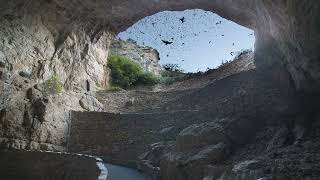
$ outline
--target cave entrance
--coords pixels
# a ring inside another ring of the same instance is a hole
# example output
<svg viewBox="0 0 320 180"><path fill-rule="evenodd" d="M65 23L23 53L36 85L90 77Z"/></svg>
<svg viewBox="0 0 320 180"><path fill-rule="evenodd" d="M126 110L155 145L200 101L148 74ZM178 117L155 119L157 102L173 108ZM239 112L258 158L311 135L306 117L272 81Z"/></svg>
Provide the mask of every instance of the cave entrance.
<svg viewBox="0 0 320 180"><path fill-rule="evenodd" d="M254 51L254 46L255 38L253 30L249 29L223 18L212 12L199 9L193 9L182 11L164 11L144 18L137 22L126 30L118 34L119 39L131 42L143 47L150 47L155 49L159 52L159 56L161 67L169 64L173 64L177 66L185 72L189 72L193 73L201 71L203 72L209 69L213 69L232 60L243 51ZM134 54L128 54L133 58L141 62L147 71L150 66L146 56L142 55L139 57L132 57L140 55Z"/></svg>

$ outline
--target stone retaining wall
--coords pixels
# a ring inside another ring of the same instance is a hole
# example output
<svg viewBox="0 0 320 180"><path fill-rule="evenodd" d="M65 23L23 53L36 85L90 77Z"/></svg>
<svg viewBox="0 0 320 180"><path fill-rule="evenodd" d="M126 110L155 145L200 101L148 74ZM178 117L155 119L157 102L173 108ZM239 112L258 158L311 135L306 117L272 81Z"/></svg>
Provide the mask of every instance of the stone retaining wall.
<svg viewBox="0 0 320 180"><path fill-rule="evenodd" d="M149 145L153 143L165 140L174 140L177 134L183 129L192 124L206 122L212 120L212 114L207 112L191 111L180 111L176 112L156 113L132 114L119 114L96 112L72 112L71 119L72 119L71 132L68 147L68 151L104 156L107 161L118 164L129 164L136 161L139 155L147 150Z"/></svg>

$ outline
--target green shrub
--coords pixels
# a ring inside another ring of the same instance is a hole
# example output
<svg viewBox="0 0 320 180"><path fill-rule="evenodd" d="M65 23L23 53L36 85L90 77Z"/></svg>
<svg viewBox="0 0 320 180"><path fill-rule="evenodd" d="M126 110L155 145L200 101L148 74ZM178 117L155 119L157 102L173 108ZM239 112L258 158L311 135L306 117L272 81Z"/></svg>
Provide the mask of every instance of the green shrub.
<svg viewBox="0 0 320 180"><path fill-rule="evenodd" d="M108 66L111 70L112 85L119 86L123 88L127 88L131 86L137 81L139 77L143 72L143 70L139 65L128 58L124 56L114 55L113 55L108 58Z"/></svg>
<svg viewBox="0 0 320 180"><path fill-rule="evenodd" d="M160 80L158 76L157 76L152 73L148 72L141 74L138 79L135 83L135 85L147 85L151 86L156 84L159 83Z"/></svg>
<svg viewBox="0 0 320 180"><path fill-rule="evenodd" d="M160 83L168 85L172 84L172 83L184 80L186 78L186 74L185 74L183 69L181 68L179 64L173 64L170 63L162 65L162 67Z"/></svg>
<svg viewBox="0 0 320 180"><path fill-rule="evenodd" d="M61 93L63 89L63 85L58 76L54 75L51 78L44 83L44 89L45 93L50 94L57 94Z"/></svg>
<svg viewBox="0 0 320 180"><path fill-rule="evenodd" d="M168 71L163 71L161 74L161 76L160 83L163 84L169 85L175 82L181 81L183 80L185 76L182 74L176 72Z"/></svg>
<svg viewBox="0 0 320 180"><path fill-rule="evenodd" d="M134 62L130 59L124 56L116 55L111 55L108 59L108 66L111 70L111 83L113 86L117 86L125 89L136 85L153 85L157 83L158 81L158 77L151 73L145 73L142 68L139 64Z"/></svg>

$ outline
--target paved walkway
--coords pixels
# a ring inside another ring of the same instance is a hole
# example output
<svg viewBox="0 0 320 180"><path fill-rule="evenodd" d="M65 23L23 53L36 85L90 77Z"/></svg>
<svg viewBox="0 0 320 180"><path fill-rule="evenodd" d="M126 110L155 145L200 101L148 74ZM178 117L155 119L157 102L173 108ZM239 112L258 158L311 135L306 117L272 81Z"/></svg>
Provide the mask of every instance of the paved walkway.
<svg viewBox="0 0 320 180"><path fill-rule="evenodd" d="M120 166L113 165L109 164L105 164L108 170L108 179L106 180L150 180L150 179L146 177L137 171L133 169Z"/></svg>

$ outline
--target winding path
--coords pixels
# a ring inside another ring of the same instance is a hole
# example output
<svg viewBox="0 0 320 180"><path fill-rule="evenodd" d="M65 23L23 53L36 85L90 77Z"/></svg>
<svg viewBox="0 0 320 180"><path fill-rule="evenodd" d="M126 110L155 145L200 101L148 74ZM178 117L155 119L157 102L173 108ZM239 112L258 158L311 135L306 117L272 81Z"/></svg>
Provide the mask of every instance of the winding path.
<svg viewBox="0 0 320 180"><path fill-rule="evenodd" d="M106 180L151 180L145 176L137 171L133 169L120 166L113 165L109 164L105 164L105 165L108 170L108 179Z"/></svg>

